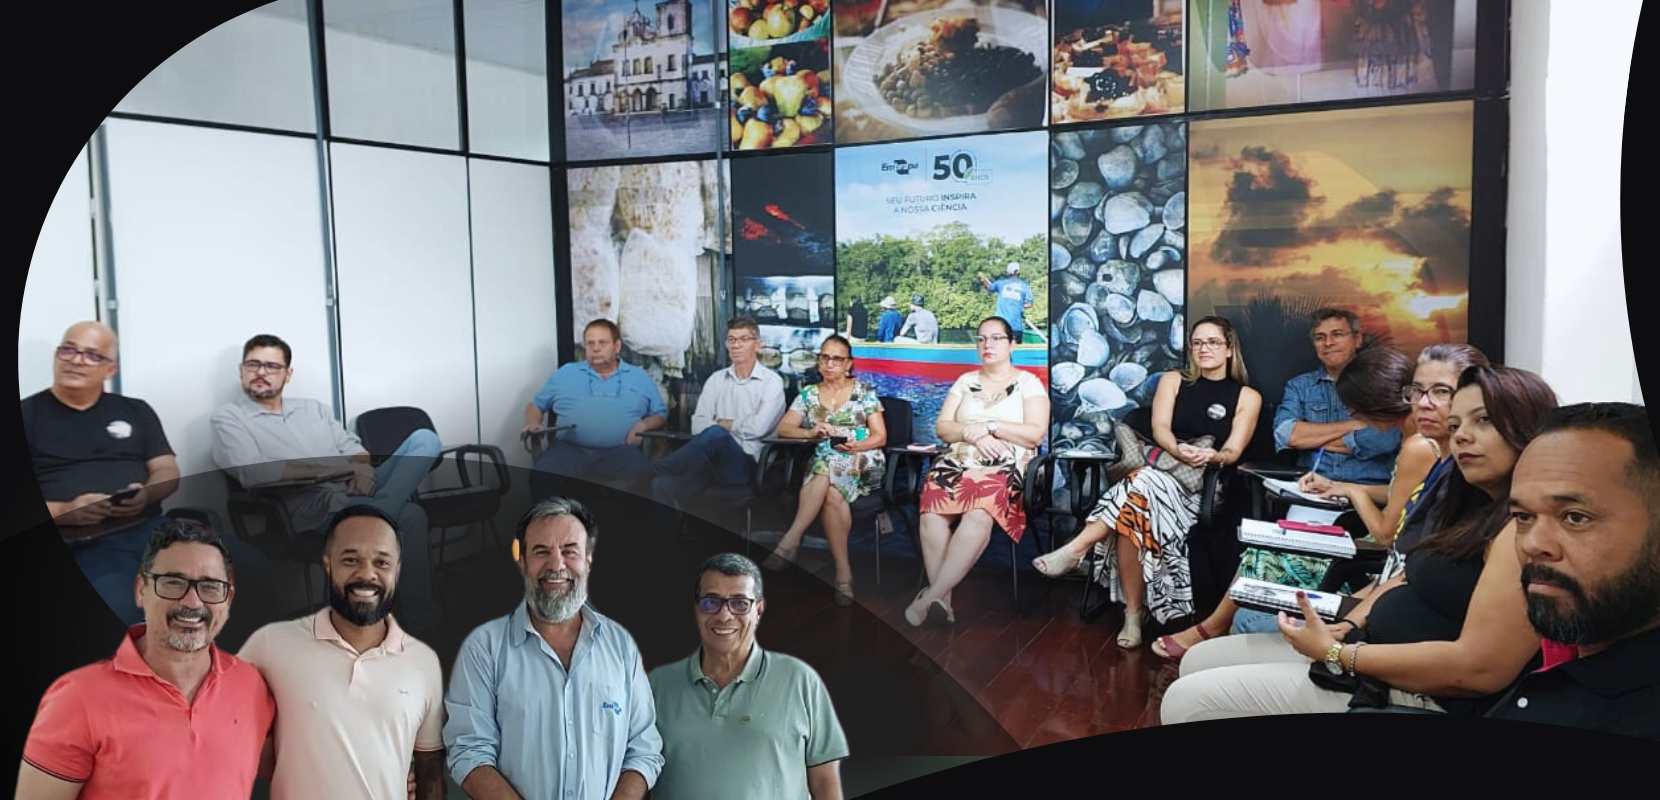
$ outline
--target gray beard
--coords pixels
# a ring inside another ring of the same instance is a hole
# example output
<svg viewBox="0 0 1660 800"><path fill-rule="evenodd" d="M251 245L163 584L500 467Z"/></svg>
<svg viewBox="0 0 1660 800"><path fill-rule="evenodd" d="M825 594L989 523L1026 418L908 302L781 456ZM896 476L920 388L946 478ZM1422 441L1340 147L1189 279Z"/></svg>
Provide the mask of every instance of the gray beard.
<svg viewBox="0 0 1660 800"><path fill-rule="evenodd" d="M574 579L570 588L562 594L544 593L532 578L526 577L526 600L532 614L540 621L548 623L562 623L574 617L586 603L586 579Z"/></svg>

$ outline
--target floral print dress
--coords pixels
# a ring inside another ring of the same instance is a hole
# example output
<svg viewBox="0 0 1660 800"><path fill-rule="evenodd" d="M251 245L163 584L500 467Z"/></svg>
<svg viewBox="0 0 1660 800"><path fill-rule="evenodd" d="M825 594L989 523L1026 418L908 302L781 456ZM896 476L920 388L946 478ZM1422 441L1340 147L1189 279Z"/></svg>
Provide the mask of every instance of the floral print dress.
<svg viewBox="0 0 1660 800"><path fill-rule="evenodd" d="M860 497L880 491L885 477L885 455L881 449L849 453L836 450L827 438L818 442L809 464L809 475L827 475L830 482L850 505ZM837 409L825 408L820 401L820 384L807 385L789 408L802 415L802 428L810 429L823 422L851 441L862 441L869 436L867 419L883 410L875 389L862 381L855 381L855 386L847 400Z"/></svg>

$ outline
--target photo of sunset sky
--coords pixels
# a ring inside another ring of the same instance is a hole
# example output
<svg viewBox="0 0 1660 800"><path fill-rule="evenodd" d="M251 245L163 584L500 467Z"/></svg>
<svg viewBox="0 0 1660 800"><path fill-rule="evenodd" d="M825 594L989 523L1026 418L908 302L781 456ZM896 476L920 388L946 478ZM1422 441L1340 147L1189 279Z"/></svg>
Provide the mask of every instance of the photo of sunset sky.
<svg viewBox="0 0 1660 800"><path fill-rule="evenodd" d="M1216 313L1240 323L1247 363L1254 373L1262 362L1304 357L1313 366L1304 313L1324 304L1348 308L1360 315L1365 333L1384 336L1410 356L1429 343L1467 340L1473 107L1468 101L1408 106L1194 122L1191 127L1189 281L1191 319Z"/></svg>

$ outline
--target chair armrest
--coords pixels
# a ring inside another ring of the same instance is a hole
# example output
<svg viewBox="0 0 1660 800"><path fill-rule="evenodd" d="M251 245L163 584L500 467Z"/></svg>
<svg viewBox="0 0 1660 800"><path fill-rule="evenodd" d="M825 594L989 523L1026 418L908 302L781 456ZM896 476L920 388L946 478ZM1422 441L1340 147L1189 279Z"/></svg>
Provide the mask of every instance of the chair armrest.
<svg viewBox="0 0 1660 800"><path fill-rule="evenodd" d="M1204 472L1200 497L1201 501L1198 520L1200 530L1210 530L1216 514L1219 510L1216 506L1216 499L1219 485L1223 478L1224 468L1216 465L1210 465Z"/></svg>
<svg viewBox="0 0 1660 800"><path fill-rule="evenodd" d="M1048 505L1053 486L1054 456L1046 453L1034 456L1028 464L1023 477L1023 506L1028 518L1036 516L1044 506Z"/></svg>
<svg viewBox="0 0 1660 800"><path fill-rule="evenodd" d="M574 424L550 426L539 431L521 433L520 438L524 449L533 456L539 456L541 451L545 449L550 441L557 440L559 433L576 428Z"/></svg>
<svg viewBox="0 0 1660 800"><path fill-rule="evenodd" d="M227 498L226 507L231 520L232 531L245 542L253 545L267 555L281 555L287 546L297 538L298 532L293 523L285 502L274 493L246 490L231 493ZM264 521L264 529L257 535L250 532L246 522L249 517L257 517Z"/></svg>
<svg viewBox="0 0 1660 800"><path fill-rule="evenodd" d="M498 492L503 495L508 492L511 484L509 471L505 462L505 456L499 448L492 445L478 444L465 444L442 450L439 457L456 453L455 461L462 488L469 488L473 485L466 468L467 456L474 456L482 472L483 463L488 461L494 469L498 483Z"/></svg>

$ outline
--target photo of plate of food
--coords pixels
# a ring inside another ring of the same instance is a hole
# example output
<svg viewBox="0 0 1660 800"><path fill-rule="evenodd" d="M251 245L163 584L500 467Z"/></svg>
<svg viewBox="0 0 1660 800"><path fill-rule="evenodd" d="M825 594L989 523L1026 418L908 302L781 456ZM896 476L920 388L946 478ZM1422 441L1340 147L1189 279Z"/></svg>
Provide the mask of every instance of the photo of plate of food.
<svg viewBox="0 0 1660 800"><path fill-rule="evenodd" d="M831 30L831 0L727 0L728 9L727 20L730 42L729 47L735 49L828 38Z"/></svg>
<svg viewBox="0 0 1660 800"><path fill-rule="evenodd" d="M1014 9L979 6L958 6L917 13L878 28L849 52L837 83L843 100L892 129L914 135L965 133L1042 125L1047 115L1043 97L1048 82L1041 54L1047 46L1048 25L1042 17Z"/></svg>
<svg viewBox="0 0 1660 800"><path fill-rule="evenodd" d="M1080 27L1063 33L1058 25L1051 66L1052 79L1051 118L1056 123L1079 122L1183 112L1186 105L1182 21L1179 15L1161 20L1146 19Z"/></svg>

